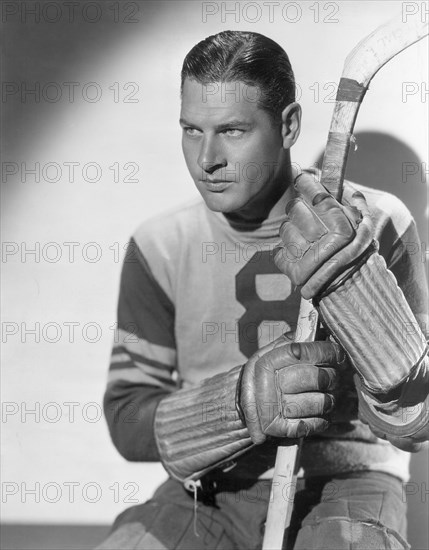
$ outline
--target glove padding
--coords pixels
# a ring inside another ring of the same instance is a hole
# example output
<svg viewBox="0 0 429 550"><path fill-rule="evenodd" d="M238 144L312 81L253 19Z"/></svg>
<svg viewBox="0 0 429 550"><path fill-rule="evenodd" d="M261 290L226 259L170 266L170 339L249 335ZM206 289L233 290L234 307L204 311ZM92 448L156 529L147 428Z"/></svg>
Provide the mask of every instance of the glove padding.
<svg viewBox="0 0 429 550"><path fill-rule="evenodd" d="M277 341L273 348L262 355L256 354L247 362L243 369L238 403L243 418L253 442L257 444L263 443L268 436L295 438L306 436L325 430L329 424L328 414L334 409L334 397L333 392L338 382L338 372L346 367L346 357L340 346L332 342L288 343Z"/></svg>
<svg viewBox="0 0 429 550"><path fill-rule="evenodd" d="M384 258L377 253L373 253L359 269L343 282L335 286L335 290L320 299L318 309L323 322L335 339L344 348L368 391L375 394L386 394L401 386L425 359L427 352L426 340L393 274L387 268ZM415 382L410 378L409 382L415 386Z"/></svg>
<svg viewBox="0 0 429 550"><path fill-rule="evenodd" d="M188 479L197 479L209 471L240 455L253 446L251 438L236 409L236 389L242 367L238 366L227 372L204 380L193 388L178 390L160 401L155 415L154 432L160 457L164 467L170 476L181 481Z"/></svg>
<svg viewBox="0 0 429 550"><path fill-rule="evenodd" d="M343 204L338 203L334 197L311 174L305 173L296 178L294 186L297 196L289 202L286 208L287 218L280 228L280 236L283 243L277 250L274 260L278 268L289 277L293 284L301 287L301 295L306 299L313 298L340 274L356 262L369 247L373 239L373 230L371 218L365 198L362 193L353 189L347 182L344 183Z"/></svg>

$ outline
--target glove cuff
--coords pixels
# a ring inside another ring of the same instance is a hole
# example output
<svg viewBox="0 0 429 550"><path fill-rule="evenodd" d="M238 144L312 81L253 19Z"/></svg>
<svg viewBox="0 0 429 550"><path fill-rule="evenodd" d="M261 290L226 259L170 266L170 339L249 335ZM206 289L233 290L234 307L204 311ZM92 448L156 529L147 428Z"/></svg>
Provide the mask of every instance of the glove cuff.
<svg viewBox="0 0 429 550"><path fill-rule="evenodd" d="M411 373L418 368L427 352L427 345L424 337L408 304L392 273L387 269L385 261L378 253L373 253L361 268L345 279L343 284L319 300L318 307L323 321L333 336L347 353L367 390L373 393L387 393L404 382Z"/></svg>
<svg viewBox="0 0 429 550"><path fill-rule="evenodd" d="M359 271L364 264L366 264L370 256L376 252L378 252L378 245L377 241L373 240L364 252L354 260L352 267L345 267L343 271L336 275L336 277L329 281L318 291L317 296L314 297L314 302L316 306L319 304L320 300L327 296L331 293L336 291L340 287L358 271Z"/></svg>
<svg viewBox="0 0 429 550"><path fill-rule="evenodd" d="M236 390L243 367L236 367L227 373L222 373L204 381L196 387L175 392L161 401L156 411L154 426L155 437L162 463L170 476L181 481L188 479L198 479L208 471L226 464L243 453L253 445L247 429L242 421L236 408Z"/></svg>
<svg viewBox="0 0 429 550"><path fill-rule="evenodd" d="M397 446L400 442L405 450L413 451L413 445L429 440L429 358L425 357L419 368L410 375L405 383L400 389L399 395L390 401L381 400L366 391L359 377L355 375L355 380L359 402L359 415L362 421L370 425L371 429L377 436L390 441Z"/></svg>

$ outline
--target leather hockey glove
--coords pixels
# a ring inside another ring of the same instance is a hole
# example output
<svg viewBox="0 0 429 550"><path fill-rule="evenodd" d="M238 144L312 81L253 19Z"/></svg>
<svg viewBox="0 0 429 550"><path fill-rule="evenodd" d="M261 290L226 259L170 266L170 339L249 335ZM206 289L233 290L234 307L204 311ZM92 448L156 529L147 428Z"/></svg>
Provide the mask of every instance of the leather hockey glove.
<svg viewBox="0 0 429 550"><path fill-rule="evenodd" d="M279 342L270 351L259 357L251 358L243 369L238 403L240 414L248 429L253 442L257 444L263 443L270 436L285 438L298 438L326 430L329 424L328 416L334 408L334 398L333 391L337 388L339 370L346 365L346 357L340 346L331 342L293 343L286 344Z"/></svg>
<svg viewBox="0 0 429 550"><path fill-rule="evenodd" d="M361 380L359 398L369 404L359 408L371 427L379 417L379 411L386 413L383 419L384 435L405 437L410 436L422 440L427 413L408 423L397 418L394 422L386 422L386 418L400 415L405 395L409 405L414 405L422 400L421 385L428 375L427 345L422 332L394 276L387 268L385 261L377 252L378 244L374 240L370 213L364 195L349 184L344 185L343 204L339 204L313 176L303 175L294 183L297 195L287 206L287 218L279 231L284 245L275 253L275 262L279 269L289 277L294 284L301 286L301 293L304 298L311 298L318 307L323 322L335 339L345 350ZM404 383L409 383L415 390L404 390ZM371 399L377 397L377 406Z"/></svg>
<svg viewBox="0 0 429 550"><path fill-rule="evenodd" d="M256 444L261 444L270 436L282 438L295 438L326 430L329 423L328 416L334 406L333 391L337 384L337 370L345 363L345 355L336 343L322 342L299 344L290 343L290 338L284 336L255 353L245 365L202 381L199 385L191 389L179 390L161 401L155 415L155 435L161 459L166 470L172 477L180 480L197 479L214 468L224 466Z"/></svg>

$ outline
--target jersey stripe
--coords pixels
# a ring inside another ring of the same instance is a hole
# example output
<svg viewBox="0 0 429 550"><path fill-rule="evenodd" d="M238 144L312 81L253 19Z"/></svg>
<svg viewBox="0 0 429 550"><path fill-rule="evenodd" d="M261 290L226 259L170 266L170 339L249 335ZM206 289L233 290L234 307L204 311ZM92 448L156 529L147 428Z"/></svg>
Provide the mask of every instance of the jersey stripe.
<svg viewBox="0 0 429 550"><path fill-rule="evenodd" d="M118 370L110 370L108 374L108 384L111 384L119 380L140 384L168 389L170 390L176 386L175 382L171 380L162 380L157 377L151 376L131 363L128 363L129 368L124 367Z"/></svg>
<svg viewBox="0 0 429 550"><path fill-rule="evenodd" d="M176 361L176 350L168 347L152 343L145 339L138 337L136 333L119 329L115 331L114 338L114 343L115 345L113 351L118 350L122 351L126 350L127 353L134 354L138 360L139 357L144 358L150 357L154 361L165 367L171 366L171 368L174 368Z"/></svg>
<svg viewBox="0 0 429 550"><path fill-rule="evenodd" d="M165 371L170 374L175 368L174 366L164 364L151 358L140 355L129 351L124 347L115 347L112 352L111 365L111 369L122 367L114 367L124 361L129 361L130 359L136 363L138 362L146 364L151 366L161 371Z"/></svg>
<svg viewBox="0 0 429 550"><path fill-rule="evenodd" d="M118 306L118 328L129 332L151 343L171 349L175 349L174 328L174 306L151 272L147 262L134 240L131 239L129 245L133 251L133 258L124 262L121 278L120 295Z"/></svg>

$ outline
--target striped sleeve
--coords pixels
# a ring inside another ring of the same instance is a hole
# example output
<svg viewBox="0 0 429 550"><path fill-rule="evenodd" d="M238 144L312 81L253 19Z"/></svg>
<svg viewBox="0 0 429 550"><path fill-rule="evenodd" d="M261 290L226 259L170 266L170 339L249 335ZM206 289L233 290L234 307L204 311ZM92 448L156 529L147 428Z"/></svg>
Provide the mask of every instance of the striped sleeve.
<svg viewBox="0 0 429 550"><path fill-rule="evenodd" d="M399 286L403 292L421 328L427 339L429 338L428 323L428 288L425 270L425 265L426 257L423 243L421 243L414 220L412 219L408 226L402 234L397 236L388 254L386 254L386 261L389 269L394 274Z"/></svg>
<svg viewBox="0 0 429 550"><path fill-rule="evenodd" d="M161 399L176 389L176 349L174 335L174 306L154 276L146 259L134 240L131 239L124 262L121 277L118 307L118 321L115 333L104 403L105 414L113 442L122 456L131 461L155 461L160 459L154 439L153 424L156 407Z"/></svg>

